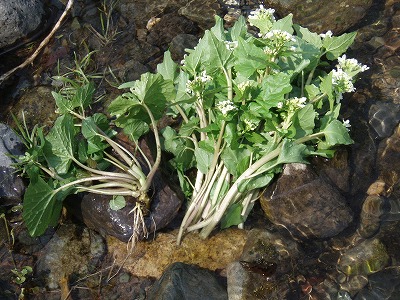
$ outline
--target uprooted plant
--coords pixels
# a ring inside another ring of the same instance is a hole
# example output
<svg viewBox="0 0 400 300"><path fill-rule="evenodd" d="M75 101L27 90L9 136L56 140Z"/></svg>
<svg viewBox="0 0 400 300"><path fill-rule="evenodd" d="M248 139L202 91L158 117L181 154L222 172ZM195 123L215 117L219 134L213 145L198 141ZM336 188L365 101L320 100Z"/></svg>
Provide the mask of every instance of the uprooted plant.
<svg viewBox="0 0 400 300"><path fill-rule="evenodd" d="M30 234L36 236L43 234L49 225L56 225L59 219L63 201L68 195L83 192L87 192L112 196L110 203L111 209L118 209L125 206L125 196L131 196L138 199L132 211L134 228L132 239L133 244L139 237L139 233L146 236L147 231L144 222L144 216L149 209L151 200L148 193L152 180L161 160L161 148L157 126L157 119L162 115L165 105L164 95L168 94L164 85L153 86L161 81L161 75L144 74L137 82L125 84L121 88L129 87L130 91L120 96L110 107L111 114L118 116L113 125L104 113L87 114L93 99L94 85L88 80L77 81L59 75L56 79L65 85L59 92L53 92L59 116L47 134L39 126L28 132L25 122L18 126L26 147L26 153L19 158L19 168L31 179L24 196L23 209L23 217ZM154 163L144 154L138 144L139 138L151 129L153 130L157 147ZM137 153L130 153L115 137L117 127L121 128L134 144ZM129 103L131 110L123 115L117 115L120 102ZM150 111L148 105L157 107L161 110L155 114ZM150 171L145 175L142 167L145 163ZM140 115L140 120L135 121L135 115Z"/></svg>
<svg viewBox="0 0 400 300"><path fill-rule="evenodd" d="M332 157L335 145L352 143L348 130L348 121L339 121L342 93L354 91L353 83L358 73L368 69L353 59L347 59L343 54L353 42L356 33L348 33L335 37L329 32L319 35L292 23L292 15L279 20L274 19L274 10L261 7L249 15L248 23L258 29L258 36L248 34L245 18L241 17L231 29L225 31L221 18L216 17L216 25L207 31L194 49L190 50L180 65L175 64L167 52L157 71L166 79L174 81L177 95L170 100L170 114L181 118L183 122L179 128L168 127L163 130L164 148L175 155L171 162L179 176L182 189L190 199L178 236L178 244L185 232L200 230L201 237L206 238L219 223L222 228L242 224L247 217L261 189L265 188L281 170L283 164L298 162L307 163L306 157L312 155ZM338 59L336 69L330 69L330 64ZM192 168L198 170L195 176L189 175Z"/></svg>

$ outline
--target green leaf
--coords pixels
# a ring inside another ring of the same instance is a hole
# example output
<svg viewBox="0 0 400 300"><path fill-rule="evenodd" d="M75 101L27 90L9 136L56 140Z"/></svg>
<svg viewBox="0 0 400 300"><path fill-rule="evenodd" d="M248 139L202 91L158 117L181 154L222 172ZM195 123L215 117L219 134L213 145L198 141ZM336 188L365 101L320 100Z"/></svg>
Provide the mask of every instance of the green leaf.
<svg viewBox="0 0 400 300"><path fill-rule="evenodd" d="M75 141L75 130L73 122L73 119L71 115L61 115L56 121L49 133L46 137L46 143L44 149L44 154L48 162L49 166L53 168L60 174L64 174L68 172L74 153L76 144Z"/></svg>
<svg viewBox="0 0 400 300"><path fill-rule="evenodd" d="M285 17L274 22L271 29L269 30L280 30L285 31L291 34L293 34L294 30L293 29L293 23L292 19L293 15L291 14L290 14Z"/></svg>
<svg viewBox="0 0 400 300"><path fill-rule="evenodd" d="M214 16L215 20L215 24L210 30L218 40L223 41L225 41L225 32L222 18L217 15Z"/></svg>
<svg viewBox="0 0 400 300"><path fill-rule="evenodd" d="M302 137L303 137L312 133L315 126L315 122L316 113L314 109L312 104L307 104L306 106L302 108L297 111L296 112L293 118L292 124L289 129L290 132L291 130L294 134L289 136L291 137L289 138L295 138L296 139Z"/></svg>
<svg viewBox="0 0 400 300"><path fill-rule="evenodd" d="M204 58L205 59L203 63L205 64L207 73L211 74L215 72L220 72L224 68L228 69L233 59L232 52L226 48L225 43L217 38L211 31L206 31L206 32L203 38L207 46L207 51Z"/></svg>
<svg viewBox="0 0 400 300"><path fill-rule="evenodd" d="M235 203L231 205L230 205L226 212L221 220L221 229L227 228L233 226L241 224L244 220L241 214L243 207L240 203Z"/></svg>
<svg viewBox="0 0 400 300"><path fill-rule="evenodd" d="M277 164L296 163L308 163L308 161L304 158L308 155L307 151L307 147L303 144L297 144L287 139L284 139L282 143L282 148L279 155L277 160Z"/></svg>
<svg viewBox="0 0 400 300"><path fill-rule="evenodd" d="M132 106L139 105L140 103L136 96L131 93L126 93L126 94L119 96L109 104L108 110L111 115L119 117L120 116L125 114Z"/></svg>
<svg viewBox="0 0 400 300"><path fill-rule="evenodd" d="M318 49L320 49L322 46L322 40L318 33L312 32L307 28L303 27L302 27L299 25L295 24L293 27L295 28L297 35L300 38L312 45Z"/></svg>
<svg viewBox="0 0 400 300"><path fill-rule="evenodd" d="M241 15L240 15L238 19L236 21L233 27L229 28L228 31L230 35L232 41L238 41L240 37L241 38L245 38L245 37L247 33L247 27L245 18Z"/></svg>
<svg viewBox="0 0 400 300"><path fill-rule="evenodd" d="M118 195L117 196L113 196L109 203L110 208L115 211L124 208L126 206L126 202L124 196Z"/></svg>
<svg viewBox="0 0 400 300"><path fill-rule="evenodd" d="M327 59L331 60L335 60L336 59L342 54L347 51L347 50L352 43L353 43L357 33L355 32L351 32L353 33L346 33L341 35L337 37L331 36L333 37L326 37L323 41L323 46L325 49Z"/></svg>
<svg viewBox="0 0 400 300"><path fill-rule="evenodd" d="M164 54L164 58L162 63L157 65L157 72L162 75L165 80L169 80L174 81L177 75L177 65L172 59L170 51L166 51Z"/></svg>
<svg viewBox="0 0 400 300"><path fill-rule="evenodd" d="M72 101L69 100L65 98L59 93L52 91L51 93L52 95L55 100L57 108L57 112L61 114L65 114L68 113L74 109Z"/></svg>
<svg viewBox="0 0 400 300"><path fill-rule="evenodd" d="M149 125L145 122L141 120L136 119L132 119L123 127L124 133L131 137L134 141L137 141L138 139L149 131Z"/></svg>
<svg viewBox="0 0 400 300"><path fill-rule="evenodd" d="M62 202L56 199L54 190L39 176L35 182L31 182L25 192L23 206L23 217L26 225L31 236L39 236L43 234L50 224L53 224L60 216L62 206Z"/></svg>
<svg viewBox="0 0 400 300"><path fill-rule="evenodd" d="M174 129L168 126L161 131L163 138L162 146L165 151L172 153L175 157L174 161L176 166L181 168L182 171L186 171L190 167L192 166L193 158L193 151L189 149L193 146L189 139L185 139L178 137Z"/></svg>
<svg viewBox="0 0 400 300"><path fill-rule="evenodd" d="M234 67L241 75L247 78L251 76L258 70L264 70L268 65L267 60L267 56L262 49L254 45L254 38L252 38L245 40L239 36L238 41L238 45L233 52L236 59Z"/></svg>
<svg viewBox="0 0 400 300"><path fill-rule="evenodd" d="M221 154L221 159L222 159L230 174L231 174L236 178L237 178L248 168L250 160L250 154L251 156L250 150L246 149L240 149L234 150L228 147L226 147Z"/></svg>
<svg viewBox="0 0 400 300"><path fill-rule="evenodd" d="M333 93L332 78L333 74L331 71L328 75L323 78L321 84L320 83L320 88L321 92L327 95L329 102L330 111L331 109L332 111L334 104L335 101Z"/></svg>
<svg viewBox="0 0 400 300"><path fill-rule="evenodd" d="M72 101L74 108L80 107L83 109L85 109L91 104L94 92L95 92L95 88L93 82L91 82L79 87L76 91L74 97L73 96Z"/></svg>
<svg viewBox="0 0 400 300"><path fill-rule="evenodd" d="M332 120L326 127L323 131L325 138L326 143L330 146L332 146L340 144L344 145L348 145L353 143L353 141L350 137L349 133L347 129L342 122L341 122L337 120Z"/></svg>
<svg viewBox="0 0 400 300"><path fill-rule="evenodd" d="M213 157L213 152L210 152L208 148L207 150L205 149L200 147L200 145L195 149L194 154L195 156L197 169L204 174L207 173L212 161Z"/></svg>
<svg viewBox="0 0 400 300"><path fill-rule="evenodd" d="M266 111L272 107L276 107L278 103L284 101L284 96L292 90L292 86L290 82L291 77L287 74L283 73L279 73L271 75L265 77L262 83L262 91L260 95L256 100L258 104L260 104Z"/></svg>
<svg viewBox="0 0 400 300"><path fill-rule="evenodd" d="M271 182L274 177L274 173L263 173L251 178L242 181L238 186L238 188L239 192L243 193L258 189L265 187Z"/></svg>

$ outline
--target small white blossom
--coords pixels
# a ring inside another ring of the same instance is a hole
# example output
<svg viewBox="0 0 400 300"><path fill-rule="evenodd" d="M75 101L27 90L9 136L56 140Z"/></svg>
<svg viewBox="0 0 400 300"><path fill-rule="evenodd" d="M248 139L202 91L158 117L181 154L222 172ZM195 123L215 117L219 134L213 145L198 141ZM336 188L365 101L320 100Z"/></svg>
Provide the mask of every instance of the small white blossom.
<svg viewBox="0 0 400 300"><path fill-rule="evenodd" d="M247 119L244 119L245 129L245 131L252 131L256 129L258 125L258 123L249 119L245 118Z"/></svg>
<svg viewBox="0 0 400 300"><path fill-rule="evenodd" d="M226 41L224 42L227 49L230 50L234 50L238 45L238 41Z"/></svg>
<svg viewBox="0 0 400 300"><path fill-rule="evenodd" d="M201 76L200 77L196 77L203 83L206 83L211 81L212 79L212 77L208 75L207 74L205 70L201 73Z"/></svg>
<svg viewBox="0 0 400 300"><path fill-rule="evenodd" d="M280 109L284 108L283 107L283 102L278 102L277 104L277 108Z"/></svg>
<svg viewBox="0 0 400 300"><path fill-rule="evenodd" d="M358 62L356 59L352 58L348 59L345 54L338 58L338 63L337 68L343 69L346 73L350 74L354 74L353 76L361 72L363 72L369 69L369 67Z"/></svg>
<svg viewBox="0 0 400 300"><path fill-rule="evenodd" d="M228 100L223 100L225 101L220 101L216 106L218 110L220 110L223 115L226 116L229 111L237 110L237 108L232 101Z"/></svg>
<svg viewBox="0 0 400 300"><path fill-rule="evenodd" d="M325 33L321 33L319 36L324 39L328 37L328 38L332 37L333 34L331 30L329 30Z"/></svg>
<svg viewBox="0 0 400 300"><path fill-rule="evenodd" d="M339 68L338 70L333 70L332 81L332 83L336 88L338 92L354 92L355 88L352 81L352 77L348 75L345 71Z"/></svg>
<svg viewBox="0 0 400 300"><path fill-rule="evenodd" d="M346 128L350 128L351 127L350 120L343 120L343 124Z"/></svg>
<svg viewBox="0 0 400 300"><path fill-rule="evenodd" d="M290 41L294 42L296 41L294 37L289 33L285 31L279 30L273 30L271 31L270 31L263 36L263 38L270 39L274 38L275 39L279 40L281 42L286 42Z"/></svg>
<svg viewBox="0 0 400 300"><path fill-rule="evenodd" d="M304 107L307 100L307 98L306 97L302 97L298 98L299 97L295 97L291 99L290 98L289 102L291 106L294 106L292 107L296 109L298 108L302 108Z"/></svg>
<svg viewBox="0 0 400 300"><path fill-rule="evenodd" d="M273 14L275 13L275 10L271 8L265 9L263 5L260 5L259 8L253 11L251 11L248 17L249 22L251 23L252 20L266 20L275 21L275 18Z"/></svg>
<svg viewBox="0 0 400 300"><path fill-rule="evenodd" d="M238 84L237 86L238 88L241 92L242 93L244 93L248 87L251 87L251 82L247 80L248 81L244 81Z"/></svg>

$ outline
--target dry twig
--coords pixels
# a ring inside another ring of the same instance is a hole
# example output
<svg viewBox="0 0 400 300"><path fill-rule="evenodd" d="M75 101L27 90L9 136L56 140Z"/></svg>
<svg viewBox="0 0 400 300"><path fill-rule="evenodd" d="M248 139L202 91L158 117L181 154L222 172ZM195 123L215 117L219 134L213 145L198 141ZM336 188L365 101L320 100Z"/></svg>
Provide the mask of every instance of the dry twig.
<svg viewBox="0 0 400 300"><path fill-rule="evenodd" d="M74 0L68 0L68 2L66 6L64 11L57 22L54 26L52 30L40 44L34 53L26 60L23 63L12 69L7 72L0 77L0 85L8 78L14 73L18 70L24 68L33 62L44 47L48 44L50 40L61 25L61 24L67 15L73 4Z"/></svg>

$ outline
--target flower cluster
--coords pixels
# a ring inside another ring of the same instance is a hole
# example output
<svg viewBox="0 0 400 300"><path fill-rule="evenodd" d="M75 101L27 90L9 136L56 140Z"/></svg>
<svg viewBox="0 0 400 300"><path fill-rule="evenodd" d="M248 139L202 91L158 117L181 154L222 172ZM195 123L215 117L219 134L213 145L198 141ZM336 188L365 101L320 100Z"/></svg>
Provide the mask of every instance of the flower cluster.
<svg viewBox="0 0 400 300"><path fill-rule="evenodd" d="M338 63L336 67L337 69L332 71L332 83L334 86L336 91L339 95L345 92L354 92L355 88L353 84L354 78L358 73L363 72L369 69L369 67L365 65L360 64L356 59L352 58L350 59L346 58L345 54L338 58Z"/></svg>
<svg viewBox="0 0 400 300"><path fill-rule="evenodd" d="M186 92L191 95L194 95L196 91L200 91L203 90L206 84L212 81L212 77L208 75L207 75L206 71L204 71L199 75L201 76L194 76L196 77L192 80L188 80L186 84Z"/></svg>
<svg viewBox="0 0 400 300"><path fill-rule="evenodd" d="M319 34L319 36L323 39L332 37L333 34L331 30L329 30L325 33Z"/></svg>
<svg viewBox="0 0 400 300"><path fill-rule="evenodd" d="M263 5L259 5L261 6L257 9L253 11L251 11L249 17L248 15L248 20L251 25L255 25L252 22L252 21L257 20L267 20L271 22L275 22L275 18L273 14L275 13L275 10L271 8L265 9Z"/></svg>
<svg viewBox="0 0 400 300"><path fill-rule="evenodd" d="M226 41L224 42L227 49L230 50L234 50L238 45L238 41Z"/></svg>
<svg viewBox="0 0 400 300"><path fill-rule="evenodd" d="M274 57L278 55L287 48L286 46L288 42L294 42L296 41L293 35L285 31L279 30L272 30L261 36L263 37L262 38L266 40L267 45L263 49L265 53L269 55ZM289 49L289 50L294 51L295 49L292 45Z"/></svg>
<svg viewBox="0 0 400 300"><path fill-rule="evenodd" d="M227 115L229 111L237 110L237 108L232 101L228 100L223 100L225 101L221 101L216 104L217 109L225 116Z"/></svg>

